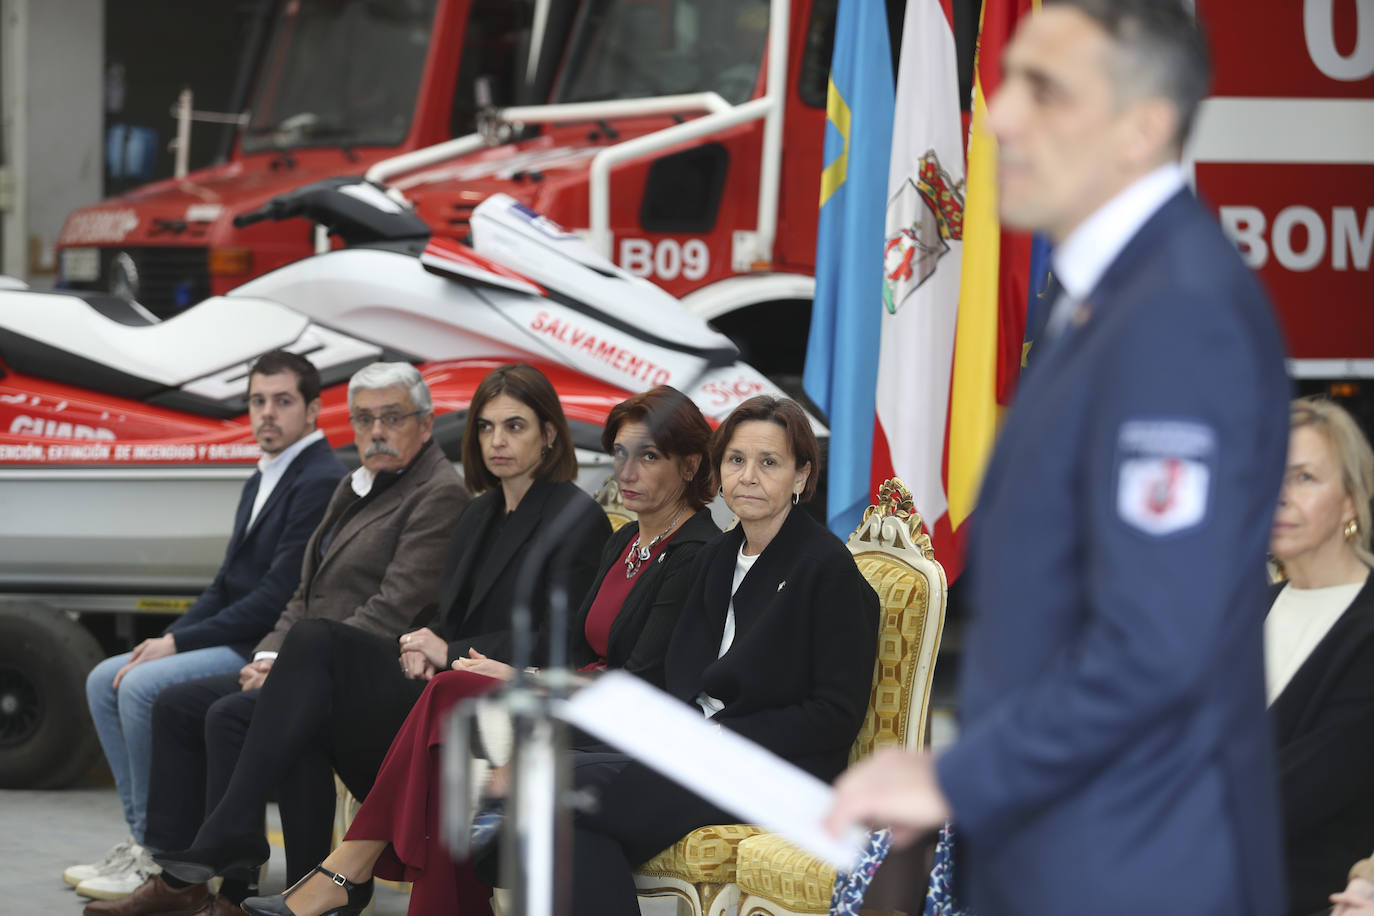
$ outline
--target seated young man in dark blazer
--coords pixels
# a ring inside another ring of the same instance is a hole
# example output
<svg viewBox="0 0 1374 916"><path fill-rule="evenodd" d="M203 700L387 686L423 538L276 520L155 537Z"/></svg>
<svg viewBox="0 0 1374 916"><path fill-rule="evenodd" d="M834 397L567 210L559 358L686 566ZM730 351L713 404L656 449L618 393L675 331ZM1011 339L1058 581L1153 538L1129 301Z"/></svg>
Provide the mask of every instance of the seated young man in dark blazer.
<svg viewBox="0 0 1374 916"><path fill-rule="evenodd" d="M189 610L157 637L142 641L133 651L108 658L93 669L87 679L88 704L117 786L131 835L95 864L69 867L63 877L85 895L112 899L126 895L141 883L153 864L143 847L151 739L149 726L154 699L166 687L192 679L240 670L254 645L271 629L298 582L306 542L318 524L338 482L347 472L316 426L321 385L319 373L306 358L284 351L272 351L257 359L249 373L248 394L250 425L264 456L243 488L224 561L213 581Z"/></svg>

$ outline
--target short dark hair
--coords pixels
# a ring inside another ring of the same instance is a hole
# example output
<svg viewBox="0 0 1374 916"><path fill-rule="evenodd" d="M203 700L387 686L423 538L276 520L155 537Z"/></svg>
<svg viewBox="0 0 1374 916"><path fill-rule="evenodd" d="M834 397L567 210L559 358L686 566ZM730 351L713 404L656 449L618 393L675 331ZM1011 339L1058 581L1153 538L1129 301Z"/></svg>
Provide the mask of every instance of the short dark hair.
<svg viewBox="0 0 1374 916"><path fill-rule="evenodd" d="M545 423L553 424L557 438L533 473L536 478L557 482L571 481L577 477L577 463L570 430L554 387L542 372L527 364L507 364L494 369L479 384L470 403L461 452L464 478L470 491L478 493L497 487L501 481L485 466L478 437L477 420L481 412L492 399L504 394L514 398L533 410L541 431Z"/></svg>
<svg viewBox="0 0 1374 916"><path fill-rule="evenodd" d="M252 365L249 372L249 390L251 394L252 375L274 375L286 372L294 374L297 380L297 388L306 405L319 398L322 386L320 374L314 365L306 357L279 349L262 354Z"/></svg>
<svg viewBox="0 0 1374 916"><path fill-rule="evenodd" d="M747 400L734 409L719 426L712 438L710 449L712 466L719 471L726 451L736 429L742 422L761 421L775 423L785 431L797 468L810 464L807 480L798 502L808 502L817 490L820 466L820 451L817 439L803 409L794 400L766 395L758 395Z"/></svg>
<svg viewBox="0 0 1374 916"><path fill-rule="evenodd" d="M710 452L711 428L696 405L677 389L662 385L622 401L611 410L602 433L601 442L606 452L612 452L616 435L622 425L628 422L645 423L656 447L668 455L680 458L699 457L698 466L692 479L686 483L683 498L693 510L699 510L709 503L714 495L714 476Z"/></svg>
<svg viewBox="0 0 1374 916"><path fill-rule="evenodd" d="M1108 64L1118 94L1142 91L1159 95L1173 103L1179 118L1174 143L1181 149L1189 136L1199 105L1209 90L1211 66L1207 42L1200 23L1184 0L1044 0L1044 6L1069 6L1086 15L1107 33L1115 47Z"/></svg>

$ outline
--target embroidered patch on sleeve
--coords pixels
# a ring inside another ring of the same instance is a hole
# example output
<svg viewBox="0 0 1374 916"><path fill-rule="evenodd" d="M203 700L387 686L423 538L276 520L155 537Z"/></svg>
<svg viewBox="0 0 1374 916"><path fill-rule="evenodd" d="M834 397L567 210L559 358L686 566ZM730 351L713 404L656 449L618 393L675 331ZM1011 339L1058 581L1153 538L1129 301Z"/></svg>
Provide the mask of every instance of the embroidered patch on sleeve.
<svg viewBox="0 0 1374 916"><path fill-rule="evenodd" d="M1214 473L1216 452L1216 434L1209 425L1193 421L1171 420L1128 420L1120 427L1117 444L1117 510L1121 520L1147 534L1157 536L1172 534L1199 525L1206 517L1210 484Z"/></svg>

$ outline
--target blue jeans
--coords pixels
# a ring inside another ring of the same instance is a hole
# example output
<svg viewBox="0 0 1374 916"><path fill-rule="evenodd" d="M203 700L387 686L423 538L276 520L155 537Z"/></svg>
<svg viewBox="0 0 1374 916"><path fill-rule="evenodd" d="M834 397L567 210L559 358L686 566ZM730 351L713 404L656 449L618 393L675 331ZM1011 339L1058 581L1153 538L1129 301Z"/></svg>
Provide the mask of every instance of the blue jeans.
<svg viewBox="0 0 1374 916"><path fill-rule="evenodd" d="M161 691L171 685L212 675L237 672L246 662L243 656L225 645L177 653L137 665L126 674L117 691L112 687L115 674L130 660L131 654L126 653L109 658L94 667L87 678L87 699L99 739L116 782L127 823L135 840L141 844L144 840L151 750L151 715L154 702Z"/></svg>

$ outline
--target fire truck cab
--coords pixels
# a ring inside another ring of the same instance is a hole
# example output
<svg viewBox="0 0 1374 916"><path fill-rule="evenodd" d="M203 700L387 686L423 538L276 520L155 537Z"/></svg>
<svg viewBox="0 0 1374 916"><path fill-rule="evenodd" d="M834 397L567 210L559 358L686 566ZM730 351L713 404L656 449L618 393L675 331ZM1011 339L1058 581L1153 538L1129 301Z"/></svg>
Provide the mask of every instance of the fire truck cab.
<svg viewBox="0 0 1374 916"><path fill-rule="evenodd" d="M544 40L550 29L565 29L566 9L535 19L536 0L268 0L262 36L248 45L246 68L253 75L227 162L141 187L69 215L58 239L59 284L69 289L109 291L135 301L159 317L168 317L210 295L218 295L254 277L316 251L315 228L303 222L262 223L243 229L233 227L234 216L256 209L276 195L329 176L361 174L378 161L473 130L477 110L474 85L483 75L509 99L543 99L552 67L529 66L530 49L556 59L557 45Z"/></svg>
<svg viewBox="0 0 1374 916"><path fill-rule="evenodd" d="M580 7L548 105L507 107L490 114L479 133L374 166L368 175L401 191L437 233L462 238L473 206L493 192L504 192L566 226L576 227L594 247L630 272L664 287L737 341L747 359L776 380L800 376L813 293L818 194L836 0L737 0L728 4L700 0L590 0Z"/></svg>

